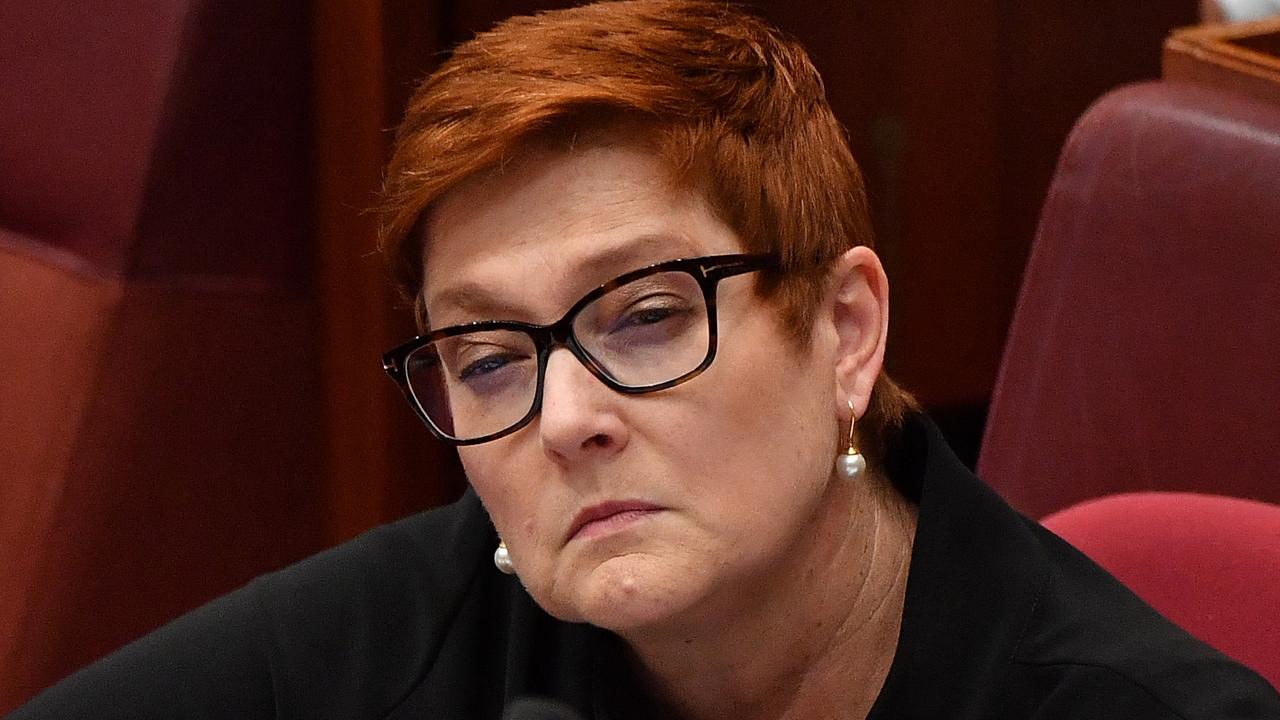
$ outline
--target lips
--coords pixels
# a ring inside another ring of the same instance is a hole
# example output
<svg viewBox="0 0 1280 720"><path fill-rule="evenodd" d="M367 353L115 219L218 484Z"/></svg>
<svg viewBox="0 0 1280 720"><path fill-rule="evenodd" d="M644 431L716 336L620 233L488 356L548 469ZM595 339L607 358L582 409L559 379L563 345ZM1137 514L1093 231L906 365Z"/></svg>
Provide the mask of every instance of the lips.
<svg viewBox="0 0 1280 720"><path fill-rule="evenodd" d="M608 501L585 508L576 515L566 536L566 543L576 538L608 531L613 528L620 527L634 520L664 510L661 506L641 501L626 500L622 501Z"/></svg>

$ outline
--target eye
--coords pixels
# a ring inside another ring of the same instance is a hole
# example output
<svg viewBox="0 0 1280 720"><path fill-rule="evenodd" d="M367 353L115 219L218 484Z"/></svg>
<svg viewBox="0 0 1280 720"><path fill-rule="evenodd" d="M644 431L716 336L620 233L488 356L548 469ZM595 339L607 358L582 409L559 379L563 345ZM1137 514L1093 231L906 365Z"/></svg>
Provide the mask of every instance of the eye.
<svg viewBox="0 0 1280 720"><path fill-rule="evenodd" d="M483 357L470 363L459 372L459 379L465 381L481 378L506 366L515 359L520 359L509 354L494 354Z"/></svg>
<svg viewBox="0 0 1280 720"><path fill-rule="evenodd" d="M622 327L649 325L659 323L677 313L676 308L662 307L648 307L631 312L622 318L619 324Z"/></svg>
<svg viewBox="0 0 1280 720"><path fill-rule="evenodd" d="M617 316L610 325L609 332L617 332L631 329L660 324L677 315L688 311L688 303L682 298L671 296L650 296L634 303Z"/></svg>
<svg viewBox="0 0 1280 720"><path fill-rule="evenodd" d="M439 366L440 362L438 355L432 352L416 352L407 358L406 365L406 374L414 376L435 370Z"/></svg>

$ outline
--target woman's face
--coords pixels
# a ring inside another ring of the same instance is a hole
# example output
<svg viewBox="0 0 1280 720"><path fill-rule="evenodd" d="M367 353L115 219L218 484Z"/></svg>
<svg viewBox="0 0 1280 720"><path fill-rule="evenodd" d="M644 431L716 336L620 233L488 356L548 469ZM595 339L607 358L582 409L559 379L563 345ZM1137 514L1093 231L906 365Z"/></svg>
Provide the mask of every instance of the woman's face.
<svg viewBox="0 0 1280 720"><path fill-rule="evenodd" d="M800 353L789 344L773 309L754 296L752 274L719 283L718 355L706 372L675 388L629 397L606 388L565 348L555 350L548 361L541 414L521 430L492 442L459 449L466 472L510 550L519 577L542 608L563 620L588 622L620 632L698 622L701 614L732 605L779 571L812 526L830 479L838 432L835 331L820 319L810 348ZM425 303L434 328L488 318L550 323L590 289L627 271L673 258L743 252L740 241L696 195L672 189L659 162L639 147L623 144L545 153L468 183L444 198L433 215L425 261ZM578 528L583 516L597 521Z"/></svg>

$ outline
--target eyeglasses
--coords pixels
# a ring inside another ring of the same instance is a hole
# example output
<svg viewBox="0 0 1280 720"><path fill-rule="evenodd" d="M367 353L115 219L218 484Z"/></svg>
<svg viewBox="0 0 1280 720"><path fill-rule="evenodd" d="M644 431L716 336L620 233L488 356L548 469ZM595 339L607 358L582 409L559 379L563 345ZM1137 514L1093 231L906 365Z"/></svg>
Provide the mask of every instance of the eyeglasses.
<svg viewBox="0 0 1280 720"><path fill-rule="evenodd" d="M398 385L420 419L442 440L453 445L472 445L501 438L527 425L541 409L547 362L553 348L564 346L603 384L620 393L639 394L665 389L688 381L711 365L717 346L716 287L725 278L777 267L772 256L732 254L672 260L626 273L590 291L553 324L540 325L511 321L482 321L435 330L392 349L383 355L383 368Z"/></svg>

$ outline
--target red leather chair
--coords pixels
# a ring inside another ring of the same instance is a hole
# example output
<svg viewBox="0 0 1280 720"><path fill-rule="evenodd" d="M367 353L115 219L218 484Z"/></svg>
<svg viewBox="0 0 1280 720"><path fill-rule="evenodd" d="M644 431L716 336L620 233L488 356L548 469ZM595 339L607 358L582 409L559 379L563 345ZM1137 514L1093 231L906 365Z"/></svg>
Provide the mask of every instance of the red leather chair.
<svg viewBox="0 0 1280 720"><path fill-rule="evenodd" d="M64 674L185 610L261 572L316 550L324 543L320 371L311 271L307 2L244 0L67 0L0 3L0 342L0 715Z"/></svg>
<svg viewBox="0 0 1280 720"><path fill-rule="evenodd" d="M1091 497L1131 490L1194 490L1280 502L1280 107L1204 87L1171 83L1152 83L1117 89L1096 103L1078 122L1064 148L1043 212L1004 354L979 460L979 473L1021 511L1035 518Z"/></svg>
<svg viewBox="0 0 1280 720"><path fill-rule="evenodd" d="M1205 642L1256 671L1280 688L1280 560L1280 505L1226 497L1185 493L1148 492L1116 495L1088 501L1045 517L1044 524L1112 573L1165 616Z"/></svg>

